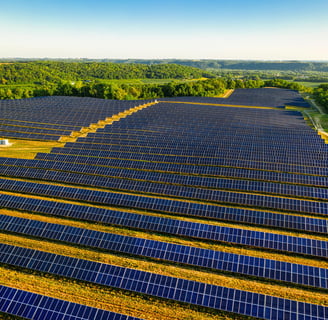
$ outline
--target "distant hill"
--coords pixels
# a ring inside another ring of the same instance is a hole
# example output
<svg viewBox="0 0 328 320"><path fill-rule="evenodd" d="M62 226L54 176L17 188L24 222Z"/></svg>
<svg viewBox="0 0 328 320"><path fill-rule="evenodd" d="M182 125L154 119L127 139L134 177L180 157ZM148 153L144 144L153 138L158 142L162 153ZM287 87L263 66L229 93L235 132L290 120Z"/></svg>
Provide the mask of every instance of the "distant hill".
<svg viewBox="0 0 328 320"><path fill-rule="evenodd" d="M311 71L328 72L328 62L284 61L255 61L233 60L176 60L172 59L168 60L133 60L129 59L127 60L110 60L111 62L120 63L135 63L154 64L171 63L194 67L202 69L219 69L242 70L266 70L289 71L301 72L302 71Z"/></svg>
<svg viewBox="0 0 328 320"><path fill-rule="evenodd" d="M88 58L80 59L31 59L18 58L14 59L0 59L0 62L18 62L22 63L33 62L54 62L61 63L59 62L72 63L97 63L101 64L108 63L112 63L122 65L128 65L135 64L153 66L161 64L171 64L196 68L206 70L210 69L225 70L258 70L262 71L267 70L303 72L305 71L328 72L328 61L283 61L273 61L239 60L227 60L205 59L196 60L186 59L86 59Z"/></svg>

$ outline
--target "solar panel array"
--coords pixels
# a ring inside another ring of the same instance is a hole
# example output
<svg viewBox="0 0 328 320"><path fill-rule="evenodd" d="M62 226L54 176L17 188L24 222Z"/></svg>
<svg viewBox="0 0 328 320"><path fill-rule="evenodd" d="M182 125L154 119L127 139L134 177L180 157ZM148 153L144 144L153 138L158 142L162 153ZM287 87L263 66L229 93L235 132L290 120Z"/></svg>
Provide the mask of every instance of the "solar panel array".
<svg viewBox="0 0 328 320"><path fill-rule="evenodd" d="M248 207L267 208L292 212L320 214L325 215L328 211L328 203L324 202L284 198L280 199L272 196L251 194L230 191L226 191L191 188L193 187L176 186L139 181L134 181L111 178L107 178L104 186L112 189L126 191L131 191L163 195L192 199L209 201L219 203L243 206ZM92 197L102 199L94 202L101 202L109 205L111 200L111 195L99 192L93 192L94 196L90 196L78 191L75 196L77 199L93 201ZM35 188L33 184L15 183L10 183L10 181L5 181L3 188L15 191L19 191L20 187L22 192L29 192L33 193ZM56 188L48 190L47 186L41 186L36 190L41 194L45 194L45 192L55 192ZM203 210L199 212L199 216L215 216L210 209L208 214L202 212ZM42 193L42 187L47 190ZM64 191L62 197L66 198ZM87 185L86 180L83 184Z"/></svg>
<svg viewBox="0 0 328 320"><path fill-rule="evenodd" d="M291 253L314 256L324 258L328 256L328 241L325 241L265 232L256 231L239 228L226 227L158 217L132 213L121 211L116 211L97 208L90 208L85 206L56 202L5 195L0 195L0 207L15 209L57 216L70 217L78 219L134 228L170 234L221 242L233 243L236 244ZM120 198L128 201L124 195Z"/></svg>
<svg viewBox="0 0 328 320"><path fill-rule="evenodd" d="M14 217L4 216L0 215L0 226L2 231L54 240L91 247L99 248L111 251L130 254L195 266L247 275L260 277L272 280L277 280L320 288L328 289L328 270L326 269L297 264L247 256L181 245L133 237L107 233L79 228L30 220ZM4 245L8 250L12 251L9 246Z"/></svg>
<svg viewBox="0 0 328 320"><path fill-rule="evenodd" d="M113 320L139 320L136 318L115 313L82 305L46 296L37 294L34 293L0 285L0 312L1 312L26 319L37 320L53 319L62 320L92 320L96 319Z"/></svg>
<svg viewBox="0 0 328 320"><path fill-rule="evenodd" d="M91 124L110 117L140 104L140 101L132 101L124 102L112 100L104 100L92 98L64 97L54 96L49 97L42 97L14 100L0 100L0 137L4 138L58 141L62 136L70 136L72 131L80 131L83 127L87 127ZM143 101L144 104L150 101Z"/></svg>
<svg viewBox="0 0 328 320"><path fill-rule="evenodd" d="M161 274L122 267L51 253L6 243L0 245L0 265L23 268L27 272L41 272L112 288L189 304L264 319L328 319L328 304L324 301L310 303L303 296L294 301L282 296L264 295L251 288L247 291L240 289L184 279L184 265L199 268L210 277L214 273L237 276L247 281L272 281L280 287L294 286L300 291L308 287L317 292L325 293L328 288L328 272L325 262L328 256L328 190L327 147L318 135L305 122L300 111L283 109L285 105L309 107L296 91L277 89L235 90L228 99L182 97L155 104L62 147L53 149L50 154L39 153L34 160L0 158L0 184L2 192L0 196L0 231L5 234L50 241L64 245L116 253L125 257L138 257L152 263L158 261L173 263L181 271L179 278ZM0 102L2 132L30 135L69 132L136 106L135 102L109 101L87 98L56 97ZM30 314L24 301L13 301L24 314ZM85 221L94 228L71 226L70 221ZM98 225L114 227L112 233L100 231ZM10 288L3 290L4 294L0 299L11 300ZM60 223L45 222L39 217L55 217ZM83 313L75 310L70 319L80 319ZM113 319L133 319L130 317L112 313ZM227 245L237 249L230 252L217 249ZM46 311L40 311L61 313L62 308ZM131 230L138 231L140 235L130 236ZM179 244L178 239L185 239L189 244ZM238 253L237 247L246 250L246 254ZM165 240L152 239L152 233ZM274 254L272 260L261 255ZM244 108L237 106L250 106L266 108ZM104 312L94 309L85 313ZM11 308L0 311L11 314ZM29 297L33 293L22 293Z"/></svg>
<svg viewBox="0 0 328 320"><path fill-rule="evenodd" d="M2 245L1 249L3 253L2 262L12 265L49 273L86 281L112 287L134 291L146 294L216 309L239 313L256 317L270 319L274 313L284 318L288 313L291 319L305 317L308 309L316 310L309 319L325 319L328 315L328 307L313 305L244 291L226 288L218 286L175 278L132 269L125 268L43 252L19 247L7 246Z"/></svg>
<svg viewBox="0 0 328 320"><path fill-rule="evenodd" d="M210 218L215 220L219 220L241 222L258 225L276 227L307 232L327 234L328 228L328 220L322 219L282 214L256 210L251 210L205 204L193 203L188 203L176 200L155 198L142 196L128 195L123 195L119 193L110 193L99 191L89 190L85 190L77 188L71 188L60 186L49 186L45 184L0 179L0 185L2 190L12 191L60 198L71 200L75 200L122 207L144 210L148 210L190 216L196 216ZM60 181L56 172L56 181ZM62 176L67 177L67 173L62 173ZM65 181L72 181L71 179ZM48 179L50 180L49 174Z"/></svg>
<svg viewBox="0 0 328 320"><path fill-rule="evenodd" d="M282 89L274 88L256 88L252 89L237 89L227 98L198 97L185 97L163 98L158 100L179 101L196 103L217 104L242 105L248 106L269 107L278 108L282 108L286 106L293 106L298 107L309 108L310 107L309 103L304 100L297 91L291 90Z"/></svg>

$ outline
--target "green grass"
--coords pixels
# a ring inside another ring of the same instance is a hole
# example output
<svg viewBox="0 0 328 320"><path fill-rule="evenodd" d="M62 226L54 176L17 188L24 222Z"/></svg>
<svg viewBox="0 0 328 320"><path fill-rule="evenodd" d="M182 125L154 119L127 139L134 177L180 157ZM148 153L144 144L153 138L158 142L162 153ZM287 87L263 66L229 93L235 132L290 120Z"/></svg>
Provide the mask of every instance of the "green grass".
<svg viewBox="0 0 328 320"><path fill-rule="evenodd" d="M328 116L326 113L325 115L321 115L319 116L320 122L322 126L322 128L326 131L328 131Z"/></svg>
<svg viewBox="0 0 328 320"><path fill-rule="evenodd" d="M303 86L311 88L315 88L324 83L328 83L328 82L318 82L302 81L294 81L297 82L299 84L303 85Z"/></svg>

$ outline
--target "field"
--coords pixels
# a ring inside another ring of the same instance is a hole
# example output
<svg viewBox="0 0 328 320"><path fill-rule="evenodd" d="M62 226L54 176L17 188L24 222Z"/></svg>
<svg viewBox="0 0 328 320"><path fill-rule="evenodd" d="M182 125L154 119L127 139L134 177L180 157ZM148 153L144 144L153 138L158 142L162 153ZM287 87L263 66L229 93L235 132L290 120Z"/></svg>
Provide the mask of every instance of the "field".
<svg viewBox="0 0 328 320"><path fill-rule="evenodd" d="M315 88L322 84L326 83L328 82L318 82L302 81L304 82L300 81L298 81L296 82L306 87Z"/></svg>
<svg viewBox="0 0 328 320"><path fill-rule="evenodd" d="M234 319L328 319L328 236L327 149L323 139L311 128L301 111L311 109L300 95L290 90L265 88L237 90L225 98L190 97L140 101L119 101L71 97L46 97L22 100L0 101L0 138L9 139L13 146L0 147L0 270L0 319L30 318L49 319L71 315L81 319L197 319L201 320ZM52 305L46 297L54 298Z"/></svg>

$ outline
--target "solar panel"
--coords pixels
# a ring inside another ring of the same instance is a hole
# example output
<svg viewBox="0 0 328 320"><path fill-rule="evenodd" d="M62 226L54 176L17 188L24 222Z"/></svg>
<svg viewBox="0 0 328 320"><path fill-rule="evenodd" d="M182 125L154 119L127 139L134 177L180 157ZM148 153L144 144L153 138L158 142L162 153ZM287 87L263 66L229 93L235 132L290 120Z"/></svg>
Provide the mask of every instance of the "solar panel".
<svg viewBox="0 0 328 320"><path fill-rule="evenodd" d="M54 224L14 217L0 216L2 231L11 232L32 236L39 237L43 239L62 241L66 243L76 244L100 249L152 258L211 269L236 273L274 280L300 284L319 288L328 289L328 269L313 267L303 265L235 254L169 243L139 238L107 233L86 229ZM8 246L0 244L0 250L3 250ZM1 257L0 261L5 262Z"/></svg>
<svg viewBox="0 0 328 320"><path fill-rule="evenodd" d="M207 173L216 176L221 174L222 176L221 170L228 169L232 172L232 168L244 169L245 174L247 169L257 170L255 169L274 171L278 174L278 172L291 173L307 174L327 176L328 172L326 166L320 166L320 162L313 166L307 166L268 161L256 161L241 159L220 158L216 168L212 168L213 170ZM83 143L76 142L74 143L66 143L65 148L53 148L53 153L76 155L80 155L79 162L82 163L88 160L85 156L102 157L101 152L106 152L111 149L122 152L136 152L151 153L167 154L169 150L161 148L148 147L138 146L132 146L113 144L109 144L105 145L101 144ZM202 167L198 168L193 165L180 165L176 164L175 166L179 168L180 166L180 171L175 172L189 173L193 170L201 169L197 174L204 174L205 170L210 170L212 167ZM192 149L183 149L189 151L191 156L205 157L208 156L208 150L195 154L195 149ZM165 171L165 167L172 167L173 164L161 163L162 170ZM130 165L132 168L140 162L135 161L130 161ZM175 149L171 154L176 155L180 149ZM148 162L142 164L146 166ZM229 176L229 174L225 174L225 176ZM136 150L137 147L140 150ZM167 171L173 171L172 169Z"/></svg>
<svg viewBox="0 0 328 320"><path fill-rule="evenodd" d="M298 92L294 90L274 88L253 88L249 89L235 89L233 93L228 98L206 97L186 97L160 98L159 101L166 100L174 102L174 101L178 101L198 103L226 104L237 105L256 106L277 107L282 107L288 105L303 107L307 108L311 106L303 98Z"/></svg>
<svg viewBox="0 0 328 320"><path fill-rule="evenodd" d="M138 101L118 101L92 98L66 97L53 96L51 97L43 97L14 100L0 100L0 112L1 116L0 123L0 136L4 137L24 139L43 140L53 140L58 141L61 135L67 135L67 132L57 132L57 137L51 129L57 125L61 126L74 127L75 130L79 130L92 124L105 119L136 106L150 102L150 100ZM30 126L37 124L34 129L26 127L27 123ZM15 130L9 128L9 124L15 126Z"/></svg>
<svg viewBox="0 0 328 320"><path fill-rule="evenodd" d="M65 320L79 320L77 319L86 320L102 319L123 320L137 320L137 318L128 316L91 307L46 296L9 287L0 285L0 312L21 317L25 319L40 320L50 319Z"/></svg>
<svg viewBox="0 0 328 320"><path fill-rule="evenodd" d="M286 172L274 172L239 168L234 166L229 168L212 166L200 166L187 164L152 162L150 158L149 161L142 161L127 159L124 156L120 157L107 159L92 157L85 157L69 155L43 154L39 153L34 159L60 162L64 162L81 165L84 164L100 166L108 166L112 167L129 168L144 170L149 170L164 171L174 173L182 173L196 175L217 176L247 179L256 180L260 180L276 182L285 182L294 184L298 184L314 186L323 186L327 185L327 177L320 177L302 174L293 174ZM92 166L84 166L89 168L84 169L80 166L80 170L92 170ZM275 170L273 169L263 168L267 170ZM321 173L325 176L325 171ZM103 169L105 172L105 167Z"/></svg>
<svg viewBox="0 0 328 320"><path fill-rule="evenodd" d="M302 319L307 317L312 320L316 319L324 320L328 315L328 307L301 302L245 291L188 280L177 278L131 269L53 254L40 251L10 246L10 251L7 255L7 261L10 263L18 258L14 264L22 267L103 285L153 296L210 308L218 310L222 310L251 316L260 318L271 319L274 312L279 315L279 319L285 318L288 313L292 319Z"/></svg>
<svg viewBox="0 0 328 320"><path fill-rule="evenodd" d="M59 216L71 217L88 221L95 221L110 224L124 226L139 229L150 230L164 233L223 242L238 244L260 248L271 249L279 251L290 252L305 255L324 257L328 256L328 242L326 241L284 235L236 228L223 227L207 224L193 223L193 222L136 214L120 211L115 211L98 208L92 208L85 206L76 205L57 202L6 195L0 195L0 206L3 207ZM154 199L160 201L164 199Z"/></svg>
<svg viewBox="0 0 328 320"><path fill-rule="evenodd" d="M130 207L138 209L167 212L168 213L177 213L181 215L206 217L217 220L241 222L259 225L264 225L295 230L301 230L318 233L322 233L326 234L328 229L328 221L323 219L288 215L255 210L251 210L221 206L216 206L207 204L187 203L181 201L165 199L149 198L143 196L129 195L123 195L119 193L111 193L58 186L54 185L50 187L46 184L0 179L0 187L4 190L50 196L105 204L123 207ZM326 211L325 206L317 202L295 201L295 205L301 203L302 205L310 203L309 212L316 204L321 205L316 207L318 212L325 214ZM279 203L287 209L294 210L289 205L293 201L288 199L284 199ZM65 179L69 176L65 173L60 173ZM86 180L85 185L91 185L90 180ZM260 197L254 197L254 203ZM104 179L105 183L109 179ZM38 177L35 174L34 178ZM92 185L97 185L93 182ZM58 173L56 177L58 180ZM281 199L274 199L278 201ZM248 197L252 200L251 196Z"/></svg>

